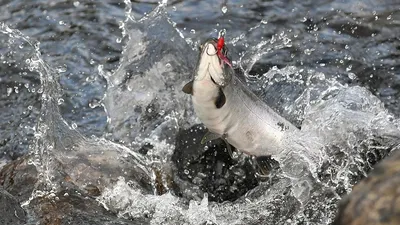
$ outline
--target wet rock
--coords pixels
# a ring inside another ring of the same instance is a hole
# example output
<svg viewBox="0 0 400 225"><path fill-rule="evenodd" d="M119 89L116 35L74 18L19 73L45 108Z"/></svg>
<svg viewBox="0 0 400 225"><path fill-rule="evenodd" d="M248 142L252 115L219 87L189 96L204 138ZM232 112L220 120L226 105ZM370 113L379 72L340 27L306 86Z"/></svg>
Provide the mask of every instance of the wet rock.
<svg viewBox="0 0 400 225"><path fill-rule="evenodd" d="M17 199L5 190L0 186L0 224L9 225L7 224L14 225L25 224L26 220L26 216L25 212L21 207Z"/></svg>
<svg viewBox="0 0 400 225"><path fill-rule="evenodd" d="M99 187L89 184L82 188L72 183L75 181L61 171L56 176L64 176L64 179L59 182L59 188L54 192L50 192L43 196L33 198L26 207L29 213L29 217L41 224L46 225L62 225L66 224L85 225L93 224L100 225L104 224L111 225L148 224L146 219L127 220L118 218L118 216L107 210L94 199L100 194ZM38 172L35 166L28 164L29 156L14 161L6 165L0 172L0 203L0 224L23 224L26 219L25 213L20 207L18 202L26 201L30 198L35 187L42 185L38 179ZM14 194L16 198L7 192Z"/></svg>
<svg viewBox="0 0 400 225"><path fill-rule="evenodd" d="M46 225L65 225L69 224L80 225L86 225L93 224L100 225L105 224L110 225L149 224L149 222L144 219L127 220L119 218L114 214L108 211L103 207L93 198L76 189L72 188L72 189L64 190L53 195L34 199L31 203L32 210L36 215L41 224Z"/></svg>
<svg viewBox="0 0 400 225"><path fill-rule="evenodd" d="M208 194L210 201L222 202L227 200L234 201L244 194L258 185L258 181L254 167L248 157L240 154L237 158L233 159L227 151L225 143L221 140L216 140L203 145L199 142L207 131L202 125L197 125L187 130L181 130L177 137L176 148L172 159L178 170L177 176L183 180L188 182L200 188L200 190Z"/></svg>
<svg viewBox="0 0 400 225"><path fill-rule="evenodd" d="M4 166L0 172L0 184L6 190L17 198L19 202L27 200L31 195L38 178L38 173L35 166L28 163L28 156L25 156L13 161L8 164Z"/></svg>
<svg viewBox="0 0 400 225"><path fill-rule="evenodd" d="M120 176L135 183L136 188L140 189L147 193L153 193L152 179L151 177L152 169L147 166L144 159L138 154L122 146L116 145L104 139L94 140L81 138L75 133L70 132L68 142L64 136L63 147L53 150L54 156L52 156L58 160L53 167L61 169L65 175L61 175L61 180L69 180L80 188L97 195L106 188L110 186L117 181Z"/></svg>
<svg viewBox="0 0 400 225"><path fill-rule="evenodd" d="M391 225L400 224L400 193L399 189L400 185L400 153L398 148L390 156L376 166L369 175L368 177L355 186L349 196L343 199L339 207L339 212L333 225Z"/></svg>

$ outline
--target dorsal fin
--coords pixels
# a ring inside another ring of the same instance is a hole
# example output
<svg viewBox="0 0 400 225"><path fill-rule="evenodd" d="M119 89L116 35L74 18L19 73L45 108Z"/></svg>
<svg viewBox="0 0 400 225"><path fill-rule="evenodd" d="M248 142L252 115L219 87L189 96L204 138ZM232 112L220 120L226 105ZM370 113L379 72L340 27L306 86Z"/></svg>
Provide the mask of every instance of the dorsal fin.
<svg viewBox="0 0 400 225"><path fill-rule="evenodd" d="M183 92L187 94L191 94L192 96L193 92L193 80L184 85L184 87L182 89Z"/></svg>
<svg viewBox="0 0 400 225"><path fill-rule="evenodd" d="M221 108L226 102L226 97L223 92L221 87L219 90L219 91L218 95L215 101L215 105L217 109Z"/></svg>

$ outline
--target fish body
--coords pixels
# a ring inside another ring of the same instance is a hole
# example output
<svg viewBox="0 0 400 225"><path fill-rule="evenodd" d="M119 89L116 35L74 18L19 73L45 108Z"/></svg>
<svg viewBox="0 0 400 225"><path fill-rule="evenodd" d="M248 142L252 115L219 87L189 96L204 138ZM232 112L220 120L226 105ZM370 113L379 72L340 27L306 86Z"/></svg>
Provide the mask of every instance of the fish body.
<svg viewBox="0 0 400 225"><path fill-rule="evenodd" d="M192 94L192 99L194 110L201 121L208 128L209 132L207 140L211 140L220 137L240 151L250 155L257 156L275 155L280 153L284 149L283 142L284 138L291 132L295 132L299 129L282 117L267 105L253 93L249 89L235 74L232 67L218 56L217 51L217 40L213 39L207 41L202 45L198 63L193 81L189 82L183 89L186 93ZM227 50L225 46L222 53L225 54Z"/></svg>

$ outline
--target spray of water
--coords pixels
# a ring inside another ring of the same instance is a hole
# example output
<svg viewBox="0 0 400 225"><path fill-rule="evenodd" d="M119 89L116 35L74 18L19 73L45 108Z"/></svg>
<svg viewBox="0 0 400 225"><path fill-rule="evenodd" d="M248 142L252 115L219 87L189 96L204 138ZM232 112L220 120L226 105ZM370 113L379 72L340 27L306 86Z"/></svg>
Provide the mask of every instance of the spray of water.
<svg viewBox="0 0 400 225"><path fill-rule="evenodd" d="M0 31L10 42L4 45L13 52L17 49L14 43L22 42L29 51L24 61L28 69L39 75L41 83L41 104L40 115L35 131L35 141L31 146L32 162L38 169L40 176L31 199L41 196L48 196L63 188L62 180L67 178L81 189L94 185L102 192L97 200L107 209L124 218L149 218L151 224L257 224L261 222L268 224L312 223L319 224L329 224L336 213L336 205L341 196L350 191L353 184L367 173L371 167L366 159L370 153L385 155L396 145L399 136L398 123L387 111L379 100L364 88L342 84L328 75L295 67L275 68L255 77L249 74L255 63L271 52L290 46L291 40L283 33L246 50L239 60L239 68L244 72L250 88L275 109L296 124L301 124L301 132L285 141L287 149L283 154L275 157L281 167L271 175L268 180L260 183L257 187L235 201L221 203L209 202L207 194L198 199L190 194L196 192L196 185L192 185L187 198L177 197L170 189L169 179L176 175L176 169L171 160L179 130L188 128L199 122L194 114L188 97L181 93L181 88L188 80L195 64L196 54L188 44L197 42L185 39L165 12L167 1L163 1L155 10L138 20L132 16L130 2L126 1L126 19L120 23L124 45L119 68L112 73L99 66L99 72L107 81L107 91L100 103L107 112L108 130L101 138L89 138L79 132L62 118L58 106L62 90L58 82L58 71L45 63L41 57L39 44L1 23ZM281 105L272 105L277 98ZM232 38L235 45L240 37Z"/></svg>

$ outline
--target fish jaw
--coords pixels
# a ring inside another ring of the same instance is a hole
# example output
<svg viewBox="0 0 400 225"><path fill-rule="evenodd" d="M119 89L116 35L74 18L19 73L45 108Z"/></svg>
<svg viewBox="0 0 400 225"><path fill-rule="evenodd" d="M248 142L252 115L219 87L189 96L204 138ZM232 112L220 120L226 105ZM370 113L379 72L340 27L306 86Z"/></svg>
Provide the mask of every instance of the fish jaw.
<svg viewBox="0 0 400 225"><path fill-rule="evenodd" d="M225 124L218 123L225 111L224 107L219 108L217 102L218 99L224 86L227 85L229 80L226 79L226 70L225 66L218 55L216 40L212 39L203 43L193 85L192 92L192 99L195 112L199 118L209 130L211 132L222 136L225 130Z"/></svg>
<svg viewBox="0 0 400 225"><path fill-rule="evenodd" d="M281 117L253 94L235 75L233 68L223 61L225 60L218 55L217 45L215 40L209 40L202 45L199 59L193 80L190 84L185 93L191 93L194 110L201 122L207 127L210 132L220 136L240 151L250 155L258 156L279 154L283 148L283 144L287 131L279 126L280 123L285 124L291 124ZM225 54L227 49L219 54Z"/></svg>
<svg viewBox="0 0 400 225"><path fill-rule="evenodd" d="M201 50L199 61L196 72L194 80L196 81L209 80L213 81L216 85L221 86L225 86L227 83L229 77L226 75L225 68L227 65L223 63L220 57L220 54L218 54L217 45L216 41L212 39L204 43Z"/></svg>

